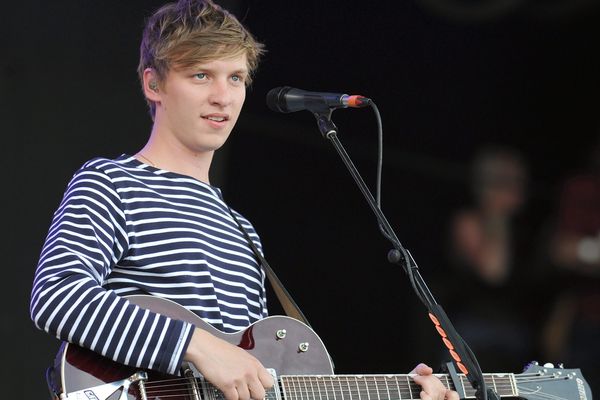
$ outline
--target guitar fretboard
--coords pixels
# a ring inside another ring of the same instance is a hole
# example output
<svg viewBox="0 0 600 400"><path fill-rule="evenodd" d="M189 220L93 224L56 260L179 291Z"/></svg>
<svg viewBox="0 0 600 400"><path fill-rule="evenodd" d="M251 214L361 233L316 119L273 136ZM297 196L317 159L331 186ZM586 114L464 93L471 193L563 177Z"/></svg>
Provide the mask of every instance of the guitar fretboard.
<svg viewBox="0 0 600 400"><path fill-rule="evenodd" d="M415 383L409 375L352 375L318 376L300 375L296 376L280 376L281 391L285 400L399 400L420 399L421 387ZM513 374L486 374L484 378L487 386L493 389L501 396L508 396L513 397L518 395ZM459 375L461 386L459 390L465 393L466 398L475 398L475 391L464 375ZM437 375L447 388L456 390L449 375Z"/></svg>

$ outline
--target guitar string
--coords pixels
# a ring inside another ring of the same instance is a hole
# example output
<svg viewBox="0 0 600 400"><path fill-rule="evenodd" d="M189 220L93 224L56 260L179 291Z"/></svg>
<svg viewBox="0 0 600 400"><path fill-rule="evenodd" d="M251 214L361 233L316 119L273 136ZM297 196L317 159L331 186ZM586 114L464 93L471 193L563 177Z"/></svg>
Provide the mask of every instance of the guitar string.
<svg viewBox="0 0 600 400"><path fill-rule="evenodd" d="M328 393L352 393L356 392L373 393L381 393L392 392L406 390L420 387L415 383L396 385L396 382L388 382L387 387L376 388L362 387L341 388L337 387L317 386L317 389L322 390ZM189 382L182 382L181 384L159 385L146 386L146 391L167 390L177 388L190 386ZM312 385L313 382L307 381L309 382L300 382L290 383L293 385L295 384L302 387L302 390L307 390L316 391ZM512 384L508 383L496 383L494 386L501 389L508 388L512 388ZM334 383L334 385L340 385L347 386L349 383L342 382L338 383ZM467 387L466 390L472 390L472 388ZM354 382L349 385L355 386Z"/></svg>
<svg viewBox="0 0 600 400"><path fill-rule="evenodd" d="M317 393L314 392L314 389L309 391L308 388L297 387L292 391L295 393L288 393L288 398L292 400L292 396L296 399L302 399L306 398L311 399L317 399ZM325 387L324 396L320 390L318 394L319 400L320 399L324 398L329 399L330 392L335 399L336 394L347 395L351 398L356 394L359 400L364 393L365 395L365 391L357 391L355 390L341 393L337 390L331 392ZM541 399L558 400L568 400L568 399L554 395L542 392L536 392L526 388L521 387L519 386L520 394L535 394L537 398ZM166 391L162 391L148 393L148 396L153 396L160 395L161 398L174 397L179 397L184 396L186 399L189 392L186 389L185 393L178 393L170 394ZM396 394L394 389L391 393L387 390L383 392L384 396L381 396L380 390L375 396L379 399L392 399L397 397L390 395ZM264 399L275 400L279 398L276 393L272 392L268 392ZM399 392L398 394L400 398L409 399L413 399L412 393L405 393ZM466 393L466 397L474 397L474 390L473 393ZM415 392L419 394L419 388L415 385ZM509 393L512 393L512 388L510 388ZM366 397L370 398L368 392Z"/></svg>
<svg viewBox="0 0 600 400"><path fill-rule="evenodd" d="M361 395L362 394L367 394L367 396L374 393L374 397L380 398L390 398L390 394L396 394L397 391L393 382L392 384L385 387L373 389L374 388L354 388L339 390L339 388L333 387L324 387L325 397L329 398L329 394L332 394L334 398L336 394L344 395L348 394L351 396L355 394ZM294 392L299 391L301 395L304 394L313 394L309 397L316 397L316 393L310 381L308 383L304 378L302 381L298 380L295 382L289 382L294 390ZM179 385L163 385L163 388L169 386L170 390L157 390L161 387L155 387L151 390L147 390L148 394L155 394L159 393L163 394L180 390L188 390L190 386L181 384ZM509 393L512 393L512 385L501 384L496 386L501 389L509 389ZM419 386L414 383L411 383L411 389L418 393L420 390ZM267 392L267 398L272 397L271 393ZM398 393L402 396L403 392L401 389ZM407 389L407 385L403 385L403 389ZM337 382L337 385L342 385L342 382ZM331 381L330 385L335 385L335 383ZM309 389L308 384L311 384ZM321 392L319 389L319 395Z"/></svg>
<svg viewBox="0 0 600 400"><path fill-rule="evenodd" d="M561 397L542 392L528 391L530 392L524 391L519 394L524 395L528 395L526 394L534 395L538 398L542 399L561 400L570 400L567 398ZM166 394L168 395L161 394L159 398L183 397L192 399L193 395L186 393L182 393L180 394ZM288 393L288 399L292 400L292 396L296 399L304 399L305 397L301 395L299 396L297 395L293 396ZM265 399L277 399L277 396L266 396ZM407 399L415 400L419 398L407 397L404 399L409 400ZM316 396L309 396L305 398L316 399ZM475 397L467 394L467 398ZM389 399L396 398L394 397L388 398ZM400 398L404 398L401 395Z"/></svg>
<svg viewBox="0 0 600 400"><path fill-rule="evenodd" d="M350 384L354 386L366 383L367 384L375 382L384 385L390 386L393 388L399 386L406 387L409 385L413 386L417 384L413 382L398 382L394 379L385 379L383 378L373 379L369 381L357 381L350 377L346 378L346 382L342 379L337 378L333 379L330 379L329 385L346 385ZM163 380L159 385L158 381L147 382L145 386L149 389L161 387L167 387L182 384L189 384L188 379L174 379L170 380ZM306 377L302 376L298 377L291 377L287 376L281 379L284 381L294 379L299 383L308 384L317 383L321 382L327 384L326 379L315 377ZM502 381L496 380L492 382L490 379L490 384L494 384L502 386L510 386L511 384L510 380L503 379ZM374 388L364 387L359 390L372 390ZM382 387L378 391L385 391L386 389ZM352 383L349 383L349 379L353 379ZM339 391L335 387L334 390ZM326 386L325 389L329 389Z"/></svg>
<svg viewBox="0 0 600 400"><path fill-rule="evenodd" d="M319 397L321 397L321 388L328 399L330 393L334 396L337 394L358 394L359 396L364 393L368 396L374 392L378 398L382 398L381 394L388 394L383 398L389 398L390 393L394 393L399 389L412 389L419 390L419 386L413 383L398 382L387 377L376 377L371 379L371 381L382 383L386 387L378 388L361 387L345 389L340 385L353 385L358 384L362 381L354 381L350 384L349 376L341 376L347 379L345 383L337 376L335 379L331 378L329 384L332 387L327 387L327 382L321 382L326 384L323 388L317 387L319 390ZM311 392L314 398L316 393L312 384L324 380L323 377L313 377L299 376L295 377L287 376L283 380L289 380L288 384L294 385L294 392L297 388L300 392L308 393ZM147 390L153 394L160 392L164 396L167 392L181 390L181 386L186 390L190 383L185 379L172 379L170 380L162 380L163 383L172 382L168 384L153 384L147 385ZM522 387L522 383L527 382L537 382L555 380L556 377L537 376L537 379L517 379L519 384L519 389L524 393L527 389ZM508 388L512 393L512 384L503 382L494 382L496 389L504 389ZM551 398L562 399L559 397L537 392L545 398ZM269 392L266 398L272 398ZM465 388L468 394L470 388ZM339 388L333 387L335 385L341 386ZM172 389L169 390L163 390L168 387ZM172 383L178 381L182 383ZM162 392L158 389L163 389Z"/></svg>
<svg viewBox="0 0 600 400"><path fill-rule="evenodd" d="M303 397L313 398L317 397L313 387L309 392L306 382L302 382L305 386L301 388L300 382L295 382L298 383L297 387L289 388L293 390L295 397L291 395L287 397L305 398ZM360 399L360 395L366 392L362 390L341 391L337 390L330 391L329 388L324 388L325 396L328 400L330 392L335 399L335 394L350 394L350 397L356 393ZM377 391L376 397L380 399L388 399L395 398L395 396L390 396L396 392L392 386L391 394L388 388ZM173 395L167 393L172 392L176 392L183 389L172 389L171 390L159 391L155 390L147 392L149 396L154 395L154 396L159 395L162 397L172 397ZM276 399L277 396L272 389L270 392L267 392L266 399ZM412 392L408 397L402 395L406 393L399 392L401 398L412 398ZM414 384L416 394L420 392L418 385ZM322 398L321 391L319 391L319 398ZM387 396L381 396L382 390L384 395L387 394ZM183 390L188 390L188 387L184 387ZM295 387L294 382L290 382ZM467 396L471 397L469 392ZM511 387L510 393L512 393L512 389Z"/></svg>
<svg viewBox="0 0 600 400"><path fill-rule="evenodd" d="M389 382L387 386L383 386L379 388L359 387L344 388L336 387L318 386L316 391L312 384L316 382L304 381L303 382L297 381L295 382L283 383L289 386L297 385L299 390L315 392L320 390L327 394L332 393L340 393L344 394L351 393L372 393L379 394L379 393L398 392L398 388L401 392L411 390L418 390L420 386L415 383L396 385L395 382ZM179 384L145 386L147 393L159 391L178 390L182 388L190 387L189 382L183 382ZM512 385L509 383L496 383L495 387L498 389L511 389ZM346 382L338 382L332 384L338 386L340 385L345 386L349 385ZM466 388L467 391L474 390L470 388ZM355 383L350 383L350 385L355 386Z"/></svg>
<svg viewBox="0 0 600 400"><path fill-rule="evenodd" d="M406 381L396 383L397 379L394 377L366 377L362 374L358 381L357 381L355 376L345 375L323 376L307 376L299 375L297 376L289 375L278 377L282 380L297 379L306 381L307 380L312 382L317 381L323 381L328 379L333 382L341 382L350 379L352 380L352 385L364 383L368 384L374 382L386 384L386 382L396 387L396 384L407 385ZM186 378L172 378L174 379L169 379L146 382L146 387L152 387L164 385L175 384L178 382L187 383L190 381ZM511 378L507 377L497 377L486 379L486 384L489 380L491 384L493 380L498 384L510 384ZM203 378L196 378L197 380L201 380ZM549 378L547 377L539 376L542 378ZM414 381L410 381L411 386ZM402 379L407 379L409 378L403 377ZM520 381L524 379L516 379Z"/></svg>
<svg viewBox="0 0 600 400"><path fill-rule="evenodd" d="M381 380L388 380L392 379L396 380L396 375L317 375L281 375L280 379L296 378L309 379L332 379L347 378L355 380L360 379L360 383L366 379L372 380L374 379ZM518 381L539 377L540 378L548 378L555 379L557 375L547 376L541 375L538 373L522 373L511 377L509 376L499 376L486 376L486 382L489 380L496 379L509 380L513 378ZM146 382L146 385L162 384L164 382L188 382L188 378L168 378L170 379L155 380ZM445 378L449 375L437 375L436 376ZM466 378L462 374L458 376L462 379ZM407 376L403 376L398 379L407 379ZM198 380L203 378L194 378Z"/></svg>

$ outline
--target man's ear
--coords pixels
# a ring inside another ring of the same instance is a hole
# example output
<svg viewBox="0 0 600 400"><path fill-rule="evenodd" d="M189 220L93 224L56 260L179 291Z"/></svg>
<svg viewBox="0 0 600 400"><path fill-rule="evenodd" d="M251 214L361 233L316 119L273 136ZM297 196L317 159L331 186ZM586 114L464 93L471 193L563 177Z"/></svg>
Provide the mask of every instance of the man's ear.
<svg viewBox="0 0 600 400"><path fill-rule="evenodd" d="M146 68L143 73L143 92L147 99L156 103L160 103L161 99L160 90L160 86L158 78L155 71L151 68Z"/></svg>

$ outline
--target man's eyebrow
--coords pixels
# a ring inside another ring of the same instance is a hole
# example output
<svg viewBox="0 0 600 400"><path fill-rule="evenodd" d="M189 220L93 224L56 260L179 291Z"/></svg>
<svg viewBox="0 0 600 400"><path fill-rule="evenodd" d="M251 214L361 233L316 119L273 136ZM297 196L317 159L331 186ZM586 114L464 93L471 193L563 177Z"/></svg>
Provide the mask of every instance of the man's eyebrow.
<svg viewBox="0 0 600 400"><path fill-rule="evenodd" d="M187 68L191 71L197 71L216 72L214 71L221 68L216 67L212 67L200 64ZM232 71L229 73L236 74L248 74L248 68L243 67Z"/></svg>

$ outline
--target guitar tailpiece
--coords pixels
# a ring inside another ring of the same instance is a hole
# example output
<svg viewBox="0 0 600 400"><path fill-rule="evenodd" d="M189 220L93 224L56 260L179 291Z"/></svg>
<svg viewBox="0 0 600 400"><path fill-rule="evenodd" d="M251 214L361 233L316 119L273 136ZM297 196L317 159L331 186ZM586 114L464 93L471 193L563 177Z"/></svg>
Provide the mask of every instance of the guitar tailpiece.
<svg viewBox="0 0 600 400"><path fill-rule="evenodd" d="M144 381L148 380L147 372L140 371L123 380L109 383L82 390L60 395L61 399L68 400L77 400L81 399L98 400L105 400L121 389L121 393L118 400L127 400L128 391L132 383L138 382L140 390L141 400L146 400Z"/></svg>

